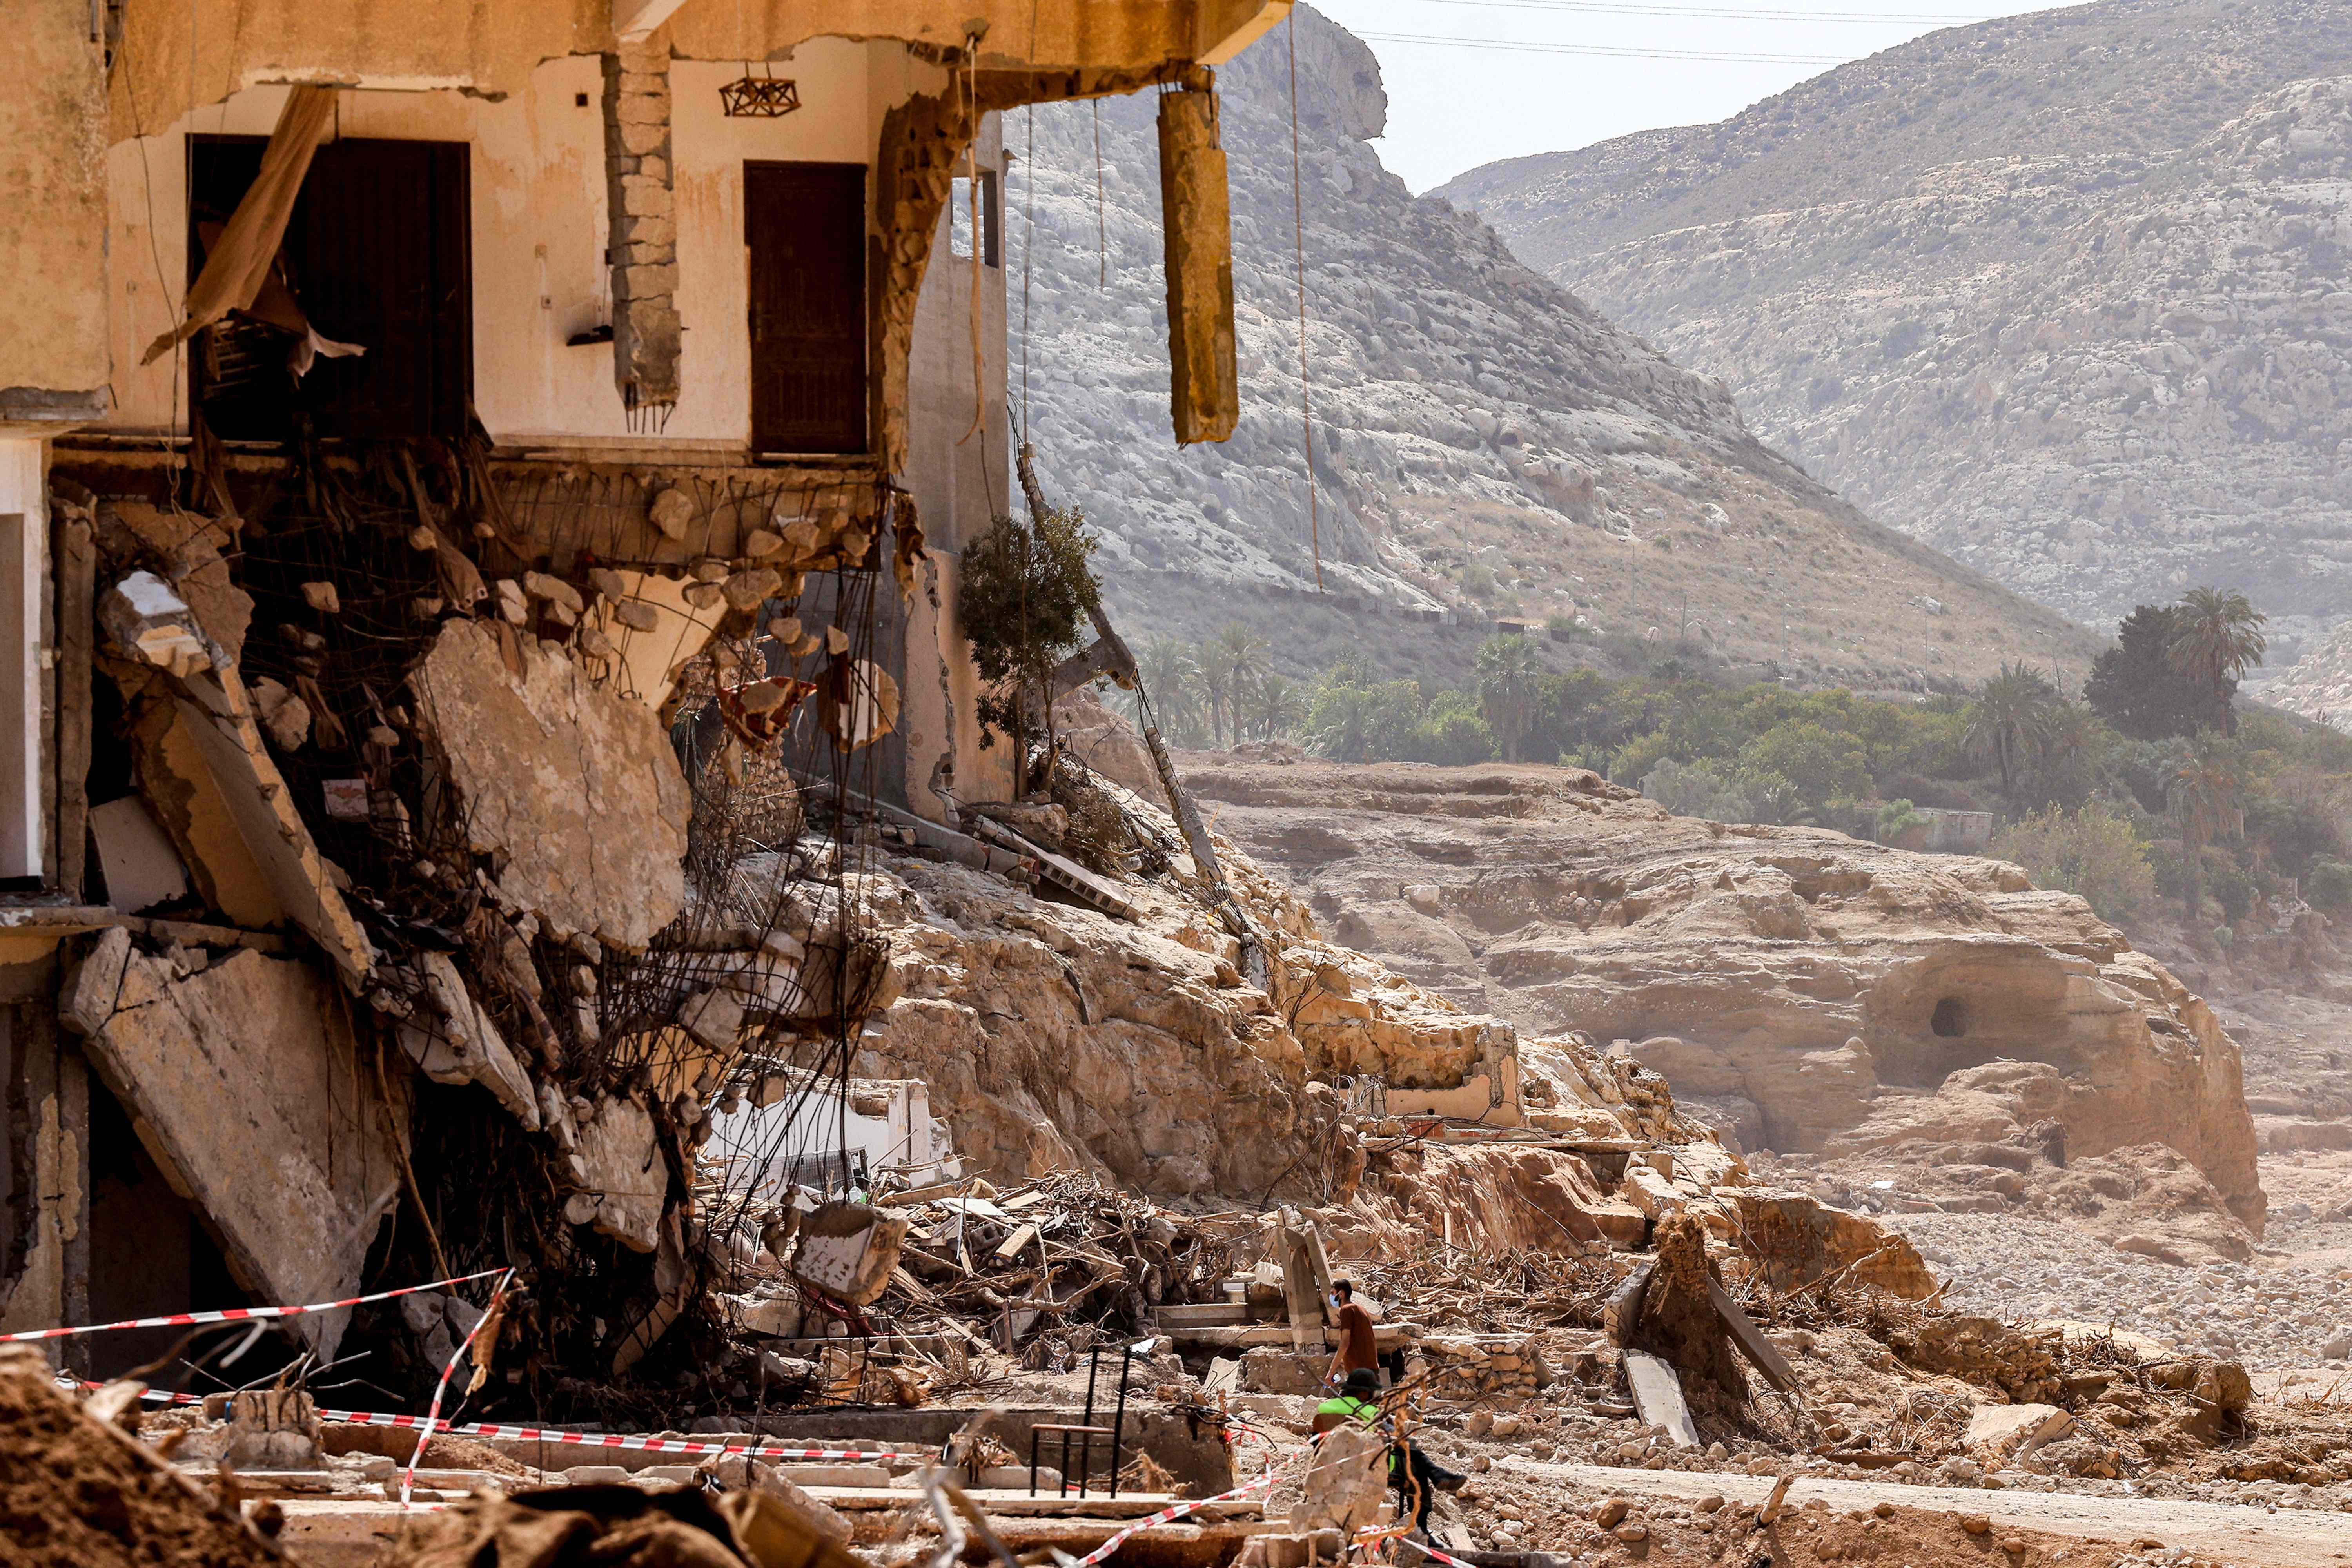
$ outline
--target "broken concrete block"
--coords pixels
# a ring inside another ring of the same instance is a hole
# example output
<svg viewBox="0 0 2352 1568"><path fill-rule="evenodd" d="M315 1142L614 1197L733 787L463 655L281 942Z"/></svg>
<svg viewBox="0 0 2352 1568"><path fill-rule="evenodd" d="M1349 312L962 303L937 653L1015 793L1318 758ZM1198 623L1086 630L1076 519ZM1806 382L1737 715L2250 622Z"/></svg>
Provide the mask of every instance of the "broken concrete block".
<svg viewBox="0 0 2352 1568"><path fill-rule="evenodd" d="M339 615L341 607L339 595L336 584L330 581L311 581L301 584L301 592L306 602L312 610L327 615Z"/></svg>
<svg viewBox="0 0 2352 1568"><path fill-rule="evenodd" d="M640 601L625 599L615 603L612 611L613 621L632 631L653 632L658 628L660 621L659 612L655 605Z"/></svg>
<svg viewBox="0 0 2352 1568"><path fill-rule="evenodd" d="M1625 1373L1637 1411L1644 1424L1665 1428L1670 1442L1678 1448L1697 1449L1702 1447L1675 1368L1664 1359L1645 1352L1627 1350L1622 1356Z"/></svg>
<svg viewBox="0 0 2352 1568"><path fill-rule="evenodd" d="M717 557L705 556L692 563L689 569L691 574L698 582L723 584L733 573L726 562Z"/></svg>
<svg viewBox="0 0 2352 1568"><path fill-rule="evenodd" d="M181 679L212 667L213 660L188 605L154 574L142 571L129 574L102 596L99 607L100 626L123 656L163 669Z"/></svg>
<svg viewBox="0 0 2352 1568"><path fill-rule="evenodd" d="M588 1224L639 1253L652 1253L657 1246L667 1183L667 1169L657 1148L651 1113L634 1097L598 1101L595 1116L579 1129L579 1155L589 1170L584 1191L577 1196L588 1199ZM577 1212L567 1203L567 1218Z"/></svg>
<svg viewBox="0 0 2352 1568"><path fill-rule="evenodd" d="M784 542L781 535L765 529L752 529L745 538L742 548L745 557L755 561L761 560L777 553L783 548Z"/></svg>
<svg viewBox="0 0 2352 1568"><path fill-rule="evenodd" d="M435 1018L431 1023L414 1017L399 1022L396 1031L403 1048L434 1081L448 1085L476 1083L487 1089L529 1130L537 1131L541 1123L534 1086L489 1016L475 1002L455 965L446 953L425 952L415 961L416 979Z"/></svg>
<svg viewBox="0 0 2352 1568"><path fill-rule="evenodd" d="M782 575L772 568L760 567L731 574L725 582L723 587L727 600L733 608L748 612L754 610L781 588Z"/></svg>
<svg viewBox="0 0 2352 1568"><path fill-rule="evenodd" d="M2074 1424L2073 1415L2059 1407L2039 1404L1981 1405L1972 1412L1962 1443L1967 1448L1988 1450L1999 1458L2014 1458L2071 1431Z"/></svg>
<svg viewBox="0 0 2352 1568"><path fill-rule="evenodd" d="M445 623L424 663L412 678L423 717L443 755L472 850L506 857L498 882L508 897L555 931L590 932L621 950L639 951L677 915L684 901L682 862L691 800L661 719L642 701L595 684L570 659L527 647L521 678L509 675L492 630L478 621Z"/></svg>
<svg viewBox="0 0 2352 1568"><path fill-rule="evenodd" d="M722 602L723 591L719 584L696 582L685 585L681 596L688 605L698 610L709 610Z"/></svg>
<svg viewBox="0 0 2352 1568"><path fill-rule="evenodd" d="M287 1302L329 1301L355 1294L366 1250L398 1191L398 1164L383 1131L386 1118L331 979L310 963L236 949L194 974L136 950L129 931L118 927L101 935L59 998L60 1020L85 1037L86 1052L139 1122L147 1146L226 1245L233 1267L264 1300ZM349 1319L345 1310L289 1319L292 1331L329 1355Z"/></svg>
<svg viewBox="0 0 2352 1568"><path fill-rule="evenodd" d="M804 1221L791 1271L793 1278L852 1305L862 1305L877 1299L889 1283L911 1225L908 1217L863 1205L835 1201L820 1207Z"/></svg>
<svg viewBox="0 0 2352 1568"><path fill-rule="evenodd" d="M499 579L494 586L497 611L503 619L516 626L523 624L528 615L528 600L520 584L512 579Z"/></svg>
<svg viewBox="0 0 2352 1568"><path fill-rule="evenodd" d="M677 1023L692 1037L719 1053L731 1053L743 1028L743 1000L732 990L711 986L709 990L699 990L677 1004Z"/></svg>
<svg viewBox="0 0 2352 1568"><path fill-rule="evenodd" d="M1315 1452L1312 1466L1301 1482L1301 1494L1290 1510L1289 1525L1293 1531L1332 1529L1351 1534L1375 1521L1388 1486L1389 1442L1370 1427L1340 1426L1326 1434Z"/></svg>
<svg viewBox="0 0 2352 1568"><path fill-rule="evenodd" d="M186 895L190 889L187 869L169 837L155 822L140 796L129 795L91 808L89 823L105 879L110 907L119 910L134 913Z"/></svg>
<svg viewBox="0 0 2352 1568"><path fill-rule="evenodd" d="M274 746L288 752L299 749L309 741L313 717L307 702L278 681L264 677L254 684L251 694L257 716Z"/></svg>
<svg viewBox="0 0 2352 1568"><path fill-rule="evenodd" d="M564 608L575 616L584 611L585 602L578 591L570 584L558 577L534 571L526 571L522 582L525 592L530 596Z"/></svg>
<svg viewBox="0 0 2352 1568"><path fill-rule="evenodd" d="M618 657L617 649L608 637L599 628L593 626L583 626L579 632L577 641L581 652L587 657L604 659L611 659Z"/></svg>
<svg viewBox="0 0 2352 1568"><path fill-rule="evenodd" d="M592 585L599 595L605 600L617 603L629 598L629 589L625 579L618 573L605 567L591 567L588 573Z"/></svg>
<svg viewBox="0 0 2352 1568"><path fill-rule="evenodd" d="M671 487L658 491L648 503L648 518L665 537L674 540L683 537L688 525L696 517L698 510L690 495L681 489ZM662 216L649 207L641 216Z"/></svg>

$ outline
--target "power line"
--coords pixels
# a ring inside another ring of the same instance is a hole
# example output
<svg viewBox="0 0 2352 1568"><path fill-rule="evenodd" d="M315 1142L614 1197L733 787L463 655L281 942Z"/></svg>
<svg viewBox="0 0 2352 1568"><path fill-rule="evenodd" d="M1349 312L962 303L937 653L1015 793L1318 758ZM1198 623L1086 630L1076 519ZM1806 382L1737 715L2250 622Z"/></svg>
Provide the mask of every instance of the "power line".
<svg viewBox="0 0 2352 1568"><path fill-rule="evenodd" d="M1847 64L1853 57L1763 53L1741 51L1685 50L1553 43L1362 31L1355 35L1364 40L1528 52L1553 53L1602 58L1680 59L1693 61L1826 65Z"/></svg>
<svg viewBox="0 0 2352 1568"><path fill-rule="evenodd" d="M1990 19L1980 14L1875 13L1794 9L1744 9L1717 6L1685 6L1622 3L1618 0L1422 0L1422 3L1579 13L1784 22L1795 21L1894 25L1926 23L1973 24Z"/></svg>

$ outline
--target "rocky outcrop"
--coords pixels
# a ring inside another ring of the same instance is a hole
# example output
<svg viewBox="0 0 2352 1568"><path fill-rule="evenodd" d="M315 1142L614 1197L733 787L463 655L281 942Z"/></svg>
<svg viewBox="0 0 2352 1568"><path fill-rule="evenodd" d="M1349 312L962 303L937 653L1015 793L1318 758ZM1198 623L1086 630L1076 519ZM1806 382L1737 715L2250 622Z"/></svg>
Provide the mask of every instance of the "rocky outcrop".
<svg viewBox="0 0 2352 1568"><path fill-rule="evenodd" d="M2074 1155L2163 1142L2196 1164L2242 1220L2259 1228L2263 1210L2238 1049L2201 1000L2071 895L2035 891L2017 868L1991 860L1894 850L1818 829L1728 826L1672 816L1654 804L1575 769L1247 764L1193 754L1186 774L1228 835L1293 881L1342 940L1535 1036L1580 1032L1665 1075L1685 1110L1750 1128L1764 1145L1795 1151L1996 1140L2054 1120Z"/></svg>
<svg viewBox="0 0 2352 1568"><path fill-rule="evenodd" d="M1486 224L1412 195L1378 158L1386 102L1371 51L1324 16L1300 6L1296 37L1315 497L1308 497L1291 160L1291 87L1283 39L1247 53L1218 74L1231 176L1242 414L1230 441L1178 449L1170 437L1153 101L1148 97L1042 108L1005 127L1007 145L1023 156L1008 191L1008 267L1019 280L1012 327L1028 430L1048 492L1081 507L1104 540L1097 564L1129 637L1203 635L1237 617L1256 626L1294 670L1356 652L1404 674L1433 657L1419 628L1398 618L1394 637L1343 641L1306 623L1293 596L1316 590L1488 620L1506 610L1643 636L1654 625L1739 661L1784 660L1826 677L1898 686L1989 673L2004 652L2074 667L2094 650L2076 628L1864 518L1757 441L1719 384L1685 371L1509 255Z"/></svg>
<svg viewBox="0 0 2352 1568"><path fill-rule="evenodd" d="M2349 493L2337 452L2352 427L2338 346L2352 320L2342 258L2352 233L2347 126L2352 17L2324 0L2104 0L1937 33L1810 80L1719 124L1664 131L1469 172L1438 193L1495 223L1520 255L1697 369L1724 378L1765 438L1874 514L2045 603L2095 623L2208 581L2242 586L2276 616L2273 633L2286 658L2344 615L2333 575L2352 561L2340 524Z"/></svg>
<svg viewBox="0 0 2352 1568"><path fill-rule="evenodd" d="M1534 1122L1615 1139L1703 1136L1675 1118L1671 1095L1658 1080L1570 1041L1523 1042L1508 1022L1461 1008L1366 956L1323 941L1310 911L1231 844L1219 843L1224 873L1271 949L1267 991L1246 982L1238 948L1184 877L1125 880L1120 889L1144 911L1134 923L1034 896L1000 878L949 863L890 859L856 881L854 923L887 943L887 972L858 1046L857 1075L924 1079L933 1115L949 1124L968 1169L1013 1178L1074 1167L1101 1169L1121 1183L1153 1194L1261 1194L1303 1165L1344 1163L1343 1106L1329 1084L1349 1074L1381 1078L1391 1114L1463 1114L1505 1127Z"/></svg>

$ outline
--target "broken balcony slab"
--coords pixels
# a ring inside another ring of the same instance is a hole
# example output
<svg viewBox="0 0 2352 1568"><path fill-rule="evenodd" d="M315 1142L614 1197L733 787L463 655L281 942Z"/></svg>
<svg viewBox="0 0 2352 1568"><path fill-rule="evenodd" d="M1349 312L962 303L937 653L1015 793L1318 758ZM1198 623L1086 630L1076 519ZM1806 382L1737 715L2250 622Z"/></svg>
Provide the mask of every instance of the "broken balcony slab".
<svg viewBox="0 0 2352 1568"><path fill-rule="evenodd" d="M572 659L521 638L504 647L500 634L486 622L446 622L411 681L455 792L455 819L463 825L471 850L504 859L499 880L504 894L557 932L588 932L609 946L639 952L682 908L688 791L666 731L651 708L611 687L599 686Z"/></svg>
<svg viewBox="0 0 2352 1568"><path fill-rule="evenodd" d="M371 1076L362 1072L341 997L317 967L240 948L191 973L173 959L140 952L127 929L106 931L73 976L59 1001L62 1021L85 1037L85 1048L107 1085L135 1116L158 1163L220 1236L241 1284L270 1302L312 1302L355 1295L366 1249L398 1191L398 1166L387 1135L405 1109L383 1105ZM349 1315L331 1311L292 1320L295 1329L329 1354Z"/></svg>

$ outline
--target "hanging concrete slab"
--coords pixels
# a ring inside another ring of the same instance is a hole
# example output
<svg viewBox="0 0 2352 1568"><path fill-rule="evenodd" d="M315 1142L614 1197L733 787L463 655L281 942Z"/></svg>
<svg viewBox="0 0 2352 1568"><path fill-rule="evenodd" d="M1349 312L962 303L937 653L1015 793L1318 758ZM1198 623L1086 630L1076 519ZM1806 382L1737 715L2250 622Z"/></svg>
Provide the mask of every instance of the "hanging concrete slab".
<svg viewBox="0 0 2352 1568"><path fill-rule="evenodd" d="M171 959L140 952L128 931L116 927L100 937L60 996L61 1021L83 1036L90 1062L134 1117L151 1153L218 1234L242 1286L271 1303L308 1303L356 1294L365 1251L399 1192L399 1172L384 1125L404 1118L404 1107L385 1108L362 1064L335 985L313 964L240 948L191 973ZM341 1311L290 1320L290 1327L329 1355L349 1317Z"/></svg>
<svg viewBox="0 0 2352 1568"><path fill-rule="evenodd" d="M607 946L639 952L681 909L689 793L662 721L645 703L593 680L569 658L525 642L520 673L510 672L494 631L482 622L446 622L411 682L435 735L457 796L456 814L474 851L503 858L499 881L507 895L556 932L589 932Z"/></svg>
<svg viewBox="0 0 2352 1568"><path fill-rule="evenodd" d="M130 795L92 807L88 821L96 847L111 908L134 913L187 895L191 889L187 869L172 842L138 795Z"/></svg>
<svg viewBox="0 0 2352 1568"><path fill-rule="evenodd" d="M189 745L175 744L181 734L154 736L144 759L167 776L150 781L154 801L204 883L207 861L222 861L214 883L236 878L237 861L250 861L275 908L262 910L257 889L224 910L239 922L264 924L281 914L310 935L355 990L373 966L373 952L330 879L324 861L265 744L253 702L230 656L203 630L186 603L152 573L131 573L100 601L100 623L117 649L163 672L174 683L173 705ZM209 777L200 781L184 777L192 750Z"/></svg>

